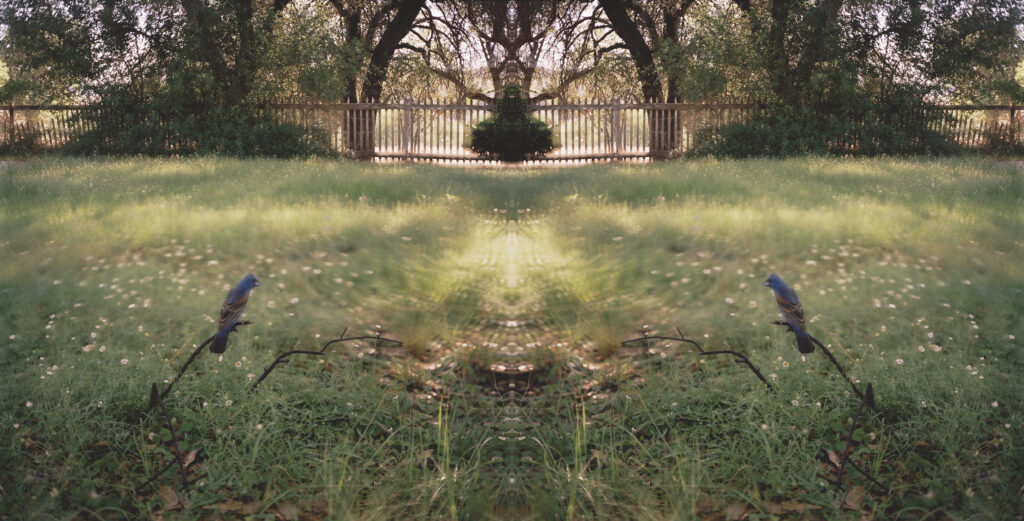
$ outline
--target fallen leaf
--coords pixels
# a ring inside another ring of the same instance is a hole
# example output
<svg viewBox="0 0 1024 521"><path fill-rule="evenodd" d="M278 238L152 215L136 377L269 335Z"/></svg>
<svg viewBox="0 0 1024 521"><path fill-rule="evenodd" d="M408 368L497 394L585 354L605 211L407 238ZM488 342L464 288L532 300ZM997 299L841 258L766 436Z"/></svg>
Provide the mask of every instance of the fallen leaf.
<svg viewBox="0 0 1024 521"><path fill-rule="evenodd" d="M183 460L183 464L186 468L195 461L197 454L197 450L191 450L184 456Z"/></svg>
<svg viewBox="0 0 1024 521"><path fill-rule="evenodd" d="M852 510L859 510L863 499L866 494L865 487L858 485L850 489L850 490L845 497L843 507Z"/></svg>
<svg viewBox="0 0 1024 521"><path fill-rule="evenodd" d="M181 508L181 504L180 499L176 491L167 485L163 485L158 489L158 494L164 504L164 510L166 511Z"/></svg>
<svg viewBox="0 0 1024 521"><path fill-rule="evenodd" d="M244 515L251 515L259 512L260 508L260 504L257 500L249 503L245 503L240 509L240 513Z"/></svg>
<svg viewBox="0 0 1024 521"><path fill-rule="evenodd" d="M817 508L817 505L811 505L800 502L796 500L787 500L782 502L782 508L787 511L792 511L800 513L810 508Z"/></svg>
<svg viewBox="0 0 1024 521"><path fill-rule="evenodd" d="M276 504L276 518L282 521L297 521L299 518L299 509L293 504L289 502L284 502Z"/></svg>
<svg viewBox="0 0 1024 521"><path fill-rule="evenodd" d="M778 503L772 502L767 502L765 505L765 511L770 514L776 515L780 515L784 513L784 509L783 505Z"/></svg>
<svg viewBox="0 0 1024 521"><path fill-rule="evenodd" d="M212 510L216 510L222 513L241 510L243 505L240 501L236 500L228 500L223 502L215 504L208 505L204 508Z"/></svg>
<svg viewBox="0 0 1024 521"><path fill-rule="evenodd" d="M841 463L841 459L839 455L833 450L828 450L827 452L829 460L836 468L840 467Z"/></svg>
<svg viewBox="0 0 1024 521"><path fill-rule="evenodd" d="M747 507L746 503L740 502L734 502L726 507L725 512L725 516L728 521L740 521L747 518L748 512L746 511Z"/></svg>

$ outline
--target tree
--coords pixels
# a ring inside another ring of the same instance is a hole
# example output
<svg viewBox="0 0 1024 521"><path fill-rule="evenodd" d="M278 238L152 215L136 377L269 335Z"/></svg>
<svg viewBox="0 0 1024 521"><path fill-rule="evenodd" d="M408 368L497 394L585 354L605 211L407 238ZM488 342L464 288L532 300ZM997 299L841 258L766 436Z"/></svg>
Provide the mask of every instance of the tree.
<svg viewBox="0 0 1024 521"><path fill-rule="evenodd" d="M531 1L471 0L465 1L437 0L429 5L415 25L411 37L402 47L416 53L425 67L450 85L457 97L466 97L492 102L505 85L511 83L521 85L524 95L534 102L564 96L569 87L595 71L605 53L615 48L610 31L600 18L591 0L556 1L552 0Z"/></svg>

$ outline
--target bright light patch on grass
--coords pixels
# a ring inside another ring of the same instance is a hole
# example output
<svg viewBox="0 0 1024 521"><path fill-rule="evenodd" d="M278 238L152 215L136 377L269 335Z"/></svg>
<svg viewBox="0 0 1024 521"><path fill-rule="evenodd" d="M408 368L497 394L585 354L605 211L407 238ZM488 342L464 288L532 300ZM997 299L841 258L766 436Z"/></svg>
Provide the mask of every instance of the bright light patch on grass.
<svg viewBox="0 0 1024 521"><path fill-rule="evenodd" d="M791 334L769 323L780 318L772 295L760 282L774 270L800 292L810 332L830 346L856 382L873 384L881 411L867 415L854 455L890 489L865 491L876 519L915 510L953 518L1001 516L1019 502L1016 426L1024 424L1019 324L1024 308L1024 186L1014 166L983 160L868 160L702 161L534 170L486 170L320 161L243 161L207 158L175 160L40 160L10 168L0 186L0 356L1 430L10 441L0 478L10 510L63 518L87 511L163 512L160 485L176 486L175 469L146 491L130 492L169 460L168 431L144 409L150 383L169 383L194 347L213 331L225 292L250 270L261 278L244 316L255 323L233 334L224 356L201 356L167 400L185 453L194 450L203 485L189 490L194 505L243 505L268 515L285 500L309 518L566 518L596 519L710 517L738 502L748 516L799 518L788 506L828 519L860 519L865 512L844 509L822 477L829 451L842 451L856 400L818 353L799 357ZM631 350L619 346L645 323L651 335L673 335L677 326L709 347L745 352L779 391L769 396L744 367L662 342ZM362 342L317 356L293 357L251 395L245 391L279 352L318 347L348 326L350 335L373 335L377 325L406 344L403 351ZM198 520L212 511L195 508L167 513ZM868 484L851 470L846 486Z"/></svg>

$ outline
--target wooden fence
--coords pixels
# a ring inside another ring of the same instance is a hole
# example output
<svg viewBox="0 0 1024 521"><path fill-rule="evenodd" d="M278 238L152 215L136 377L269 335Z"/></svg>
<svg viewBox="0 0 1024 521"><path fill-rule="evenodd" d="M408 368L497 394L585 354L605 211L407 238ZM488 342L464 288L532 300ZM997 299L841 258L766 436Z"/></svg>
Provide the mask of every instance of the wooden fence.
<svg viewBox="0 0 1024 521"><path fill-rule="evenodd" d="M469 134L474 125L489 115L490 106L479 102L421 101L405 100L398 102L324 104L290 103L267 104L264 108L280 120L291 122L320 133L337 152L356 156L401 159L440 159L469 160L477 158L468 148ZM546 157L552 160L645 158L678 155L690 150L699 134L748 117L754 109L752 104L627 103L616 100L604 101L589 100L564 103L545 102L534 106L534 115L553 127L557 148ZM48 106L11 105L0 110L0 150L40 150L57 149L94 125L95 118L81 116L104 109L97 106L52 105ZM931 129L970 149L1003 149L1007 146L1024 146L1024 123L1013 105L967 106L924 106L922 110L942 112L946 117L929 119Z"/></svg>

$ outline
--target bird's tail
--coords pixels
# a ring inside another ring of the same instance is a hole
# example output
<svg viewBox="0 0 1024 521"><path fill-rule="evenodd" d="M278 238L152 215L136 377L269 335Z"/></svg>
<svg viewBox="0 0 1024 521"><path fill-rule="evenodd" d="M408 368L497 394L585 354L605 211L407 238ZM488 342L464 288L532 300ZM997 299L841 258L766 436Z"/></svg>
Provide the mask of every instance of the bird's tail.
<svg viewBox="0 0 1024 521"><path fill-rule="evenodd" d="M228 338L229 335L225 334L223 336L219 335L215 336L215 337L209 348L212 353L220 354L225 352Z"/></svg>
<svg viewBox="0 0 1024 521"><path fill-rule="evenodd" d="M795 336L797 341L798 350L802 353L806 354L814 352L815 347L810 338L807 334L800 334L798 331Z"/></svg>

